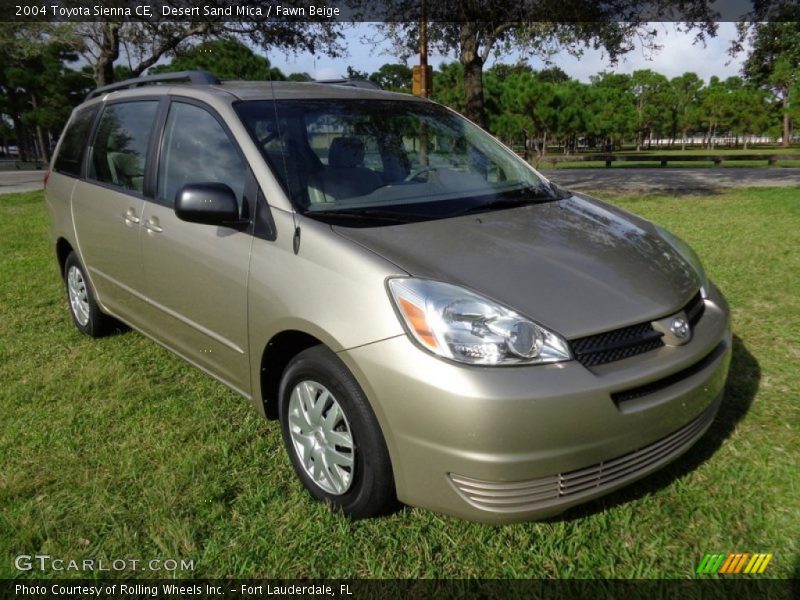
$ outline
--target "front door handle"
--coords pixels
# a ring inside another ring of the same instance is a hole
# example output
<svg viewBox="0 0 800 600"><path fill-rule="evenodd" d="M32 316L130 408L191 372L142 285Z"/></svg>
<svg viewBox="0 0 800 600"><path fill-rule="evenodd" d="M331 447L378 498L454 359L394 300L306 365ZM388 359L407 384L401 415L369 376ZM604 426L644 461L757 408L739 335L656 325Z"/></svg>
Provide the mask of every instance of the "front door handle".
<svg viewBox="0 0 800 600"><path fill-rule="evenodd" d="M130 226L135 225L140 223L140 218L136 214L135 210L129 207L126 212L124 216L124 222Z"/></svg>
<svg viewBox="0 0 800 600"><path fill-rule="evenodd" d="M144 222L144 227L151 233L159 233L163 231L162 227L160 227L157 219L154 217Z"/></svg>

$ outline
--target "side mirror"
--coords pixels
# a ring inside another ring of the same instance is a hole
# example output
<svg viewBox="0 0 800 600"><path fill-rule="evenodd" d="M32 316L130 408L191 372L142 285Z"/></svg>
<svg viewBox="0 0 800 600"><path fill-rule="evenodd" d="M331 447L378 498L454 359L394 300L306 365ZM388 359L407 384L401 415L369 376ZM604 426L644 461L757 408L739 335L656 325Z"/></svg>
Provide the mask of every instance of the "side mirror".
<svg viewBox="0 0 800 600"><path fill-rule="evenodd" d="M174 205L174 212L179 219L189 222L212 225L236 227L243 223L240 217L238 204L234 192L228 185L220 183L192 183L184 186L177 192Z"/></svg>

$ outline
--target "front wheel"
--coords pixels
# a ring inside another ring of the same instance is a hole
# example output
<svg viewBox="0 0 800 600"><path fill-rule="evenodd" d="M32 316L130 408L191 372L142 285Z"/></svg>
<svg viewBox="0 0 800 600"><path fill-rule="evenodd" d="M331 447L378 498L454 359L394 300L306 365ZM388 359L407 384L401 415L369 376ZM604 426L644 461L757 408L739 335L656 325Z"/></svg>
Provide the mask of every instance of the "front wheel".
<svg viewBox="0 0 800 600"><path fill-rule="evenodd" d="M393 474L386 444L374 414L362 390L348 369L334 353L323 346L315 346L297 355L287 366L281 381L279 413L284 443L298 477L314 498L330 503L352 518L365 518L389 512L396 504Z"/></svg>

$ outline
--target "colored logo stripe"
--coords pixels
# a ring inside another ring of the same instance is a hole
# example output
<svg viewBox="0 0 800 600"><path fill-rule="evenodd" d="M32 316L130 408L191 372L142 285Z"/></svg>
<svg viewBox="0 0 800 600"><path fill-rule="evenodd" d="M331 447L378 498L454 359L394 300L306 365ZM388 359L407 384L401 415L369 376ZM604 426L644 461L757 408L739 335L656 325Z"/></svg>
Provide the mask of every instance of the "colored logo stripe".
<svg viewBox="0 0 800 600"><path fill-rule="evenodd" d="M733 553L729 554L706 554L695 572L701 574L737 574L741 573L748 574L759 574L764 572L773 555L772 553Z"/></svg>

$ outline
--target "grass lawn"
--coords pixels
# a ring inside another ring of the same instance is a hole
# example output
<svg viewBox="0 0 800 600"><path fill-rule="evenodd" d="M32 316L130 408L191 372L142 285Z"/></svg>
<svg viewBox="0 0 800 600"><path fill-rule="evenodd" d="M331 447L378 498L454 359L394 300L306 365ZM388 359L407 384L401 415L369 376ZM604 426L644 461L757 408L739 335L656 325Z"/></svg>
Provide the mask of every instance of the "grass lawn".
<svg viewBox="0 0 800 600"><path fill-rule="evenodd" d="M723 161L718 167L714 165L713 161L685 161L671 160L667 163L670 168L730 168L755 167L769 168L766 160L751 160ZM530 161L535 168L553 169L607 168L604 161L566 161L551 163L544 161L539 162ZM637 168L660 168L659 162L653 161L614 161L610 168L614 169ZM795 168L800 167L800 160L778 160L773 167L780 168L790 167Z"/></svg>
<svg viewBox="0 0 800 600"><path fill-rule="evenodd" d="M788 148L773 146L754 146L746 150L723 147L714 149L692 148L682 150L678 147L674 149L661 149L644 150L637 152L633 149L614 151L612 155L663 156L676 157L685 156L708 155L717 156L766 155L763 160L723 160L720 167L725 168L754 167L768 168L766 156L771 155L795 155L800 154L800 147L795 146ZM552 164L545 161L537 162L531 159L531 163L538 168L574 169L579 168L596 168L605 167L605 162L600 160L594 161L574 161L566 160ZM613 161L611 168L659 168L659 163L654 161ZM668 167L682 167L697 168L714 167L713 161L690 161L669 160ZM776 161L775 167L800 167L800 160L791 160L785 159ZM559 158L566 157L559 150L548 151L548 157ZM599 154L595 152L582 152L578 154L583 157Z"/></svg>
<svg viewBox="0 0 800 600"><path fill-rule="evenodd" d="M681 145L677 144L672 150L667 148L661 149L654 147L650 150L644 149L638 152L632 147L611 154L646 154L671 155L704 155L708 154L728 156L754 154L776 155L785 154L796 154L800 153L800 146L794 144L788 148L772 145L752 145L745 149L741 147L735 149L724 146L717 146L712 149L693 147L689 147L684 150L679 149Z"/></svg>
<svg viewBox="0 0 800 600"><path fill-rule="evenodd" d="M800 193L790 189L743 189L708 197L612 198L614 202L668 227L693 245L732 304L735 346L726 402L711 430L688 455L640 483L550 521L498 527L473 524L408 507L387 518L353 523L311 501L296 480L282 447L278 425L258 418L246 401L135 332L129 332L96 341L80 335L69 320L65 297L47 237L48 219L41 192L0 196L0 541L0 578L19 576L12 563L16 555L42 553L71 559L180 558L196 560L196 577L266 577L692 577L705 552L774 552L767 574L784 579L800 573L800 437Z"/></svg>

